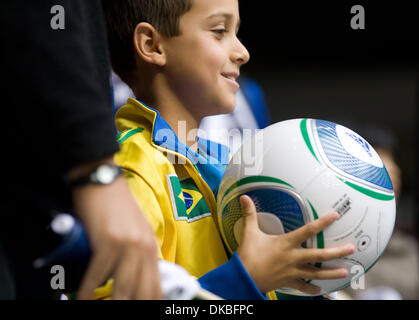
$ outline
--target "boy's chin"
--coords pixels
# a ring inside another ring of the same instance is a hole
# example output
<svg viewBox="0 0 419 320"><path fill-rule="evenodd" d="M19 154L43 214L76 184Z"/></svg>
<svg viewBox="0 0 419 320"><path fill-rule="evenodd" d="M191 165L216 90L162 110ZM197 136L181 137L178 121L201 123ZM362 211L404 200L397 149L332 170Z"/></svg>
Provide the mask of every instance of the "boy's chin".
<svg viewBox="0 0 419 320"><path fill-rule="evenodd" d="M231 106L230 106L222 109L220 113L221 114L227 114L232 113L235 109L235 105Z"/></svg>
<svg viewBox="0 0 419 320"><path fill-rule="evenodd" d="M232 99L232 100L225 103L221 105L220 106L218 114L227 114L231 113L235 110L236 106L236 99Z"/></svg>
<svg viewBox="0 0 419 320"><path fill-rule="evenodd" d="M212 107L205 110L210 112L205 115L206 116L212 116L231 113L235 110L236 106L236 99L232 99L231 101L225 101L222 103L218 103L217 107L214 107L214 104L212 104Z"/></svg>

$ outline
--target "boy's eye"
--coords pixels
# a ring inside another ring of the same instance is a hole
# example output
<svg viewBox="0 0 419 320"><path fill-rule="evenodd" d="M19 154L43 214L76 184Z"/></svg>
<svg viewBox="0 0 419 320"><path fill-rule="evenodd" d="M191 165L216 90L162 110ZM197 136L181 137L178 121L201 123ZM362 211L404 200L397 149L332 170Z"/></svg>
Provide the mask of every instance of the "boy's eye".
<svg viewBox="0 0 419 320"><path fill-rule="evenodd" d="M223 34L227 32L227 30L223 28L224 29L216 29L211 31L215 33L218 35L225 35Z"/></svg>

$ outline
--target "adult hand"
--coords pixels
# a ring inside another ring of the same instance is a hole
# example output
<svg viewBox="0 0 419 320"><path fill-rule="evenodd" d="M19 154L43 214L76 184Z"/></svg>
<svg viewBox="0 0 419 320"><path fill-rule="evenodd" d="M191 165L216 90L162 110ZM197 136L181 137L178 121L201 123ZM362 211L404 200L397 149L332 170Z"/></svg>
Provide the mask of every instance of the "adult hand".
<svg viewBox="0 0 419 320"><path fill-rule="evenodd" d="M154 234L145 217L132 195L124 177L120 176L112 183L108 185L96 185L90 184L74 188L73 193L74 208L87 233L92 252L92 256L78 292L78 299L91 299L95 289L101 286L108 278L113 277L114 281L112 295L112 299L161 299L160 275L158 271L157 244ZM87 169L79 170L79 168L70 172L69 177L75 177Z"/></svg>

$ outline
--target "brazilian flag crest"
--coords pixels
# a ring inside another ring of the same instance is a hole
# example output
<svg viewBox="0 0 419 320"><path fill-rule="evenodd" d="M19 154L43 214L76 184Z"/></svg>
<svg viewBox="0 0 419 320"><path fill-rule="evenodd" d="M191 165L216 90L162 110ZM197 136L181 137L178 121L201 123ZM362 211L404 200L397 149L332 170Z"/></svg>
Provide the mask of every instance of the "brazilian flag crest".
<svg viewBox="0 0 419 320"><path fill-rule="evenodd" d="M174 214L176 220L185 220L191 222L212 215L207 205L203 196L195 184L192 178L187 178L180 181L176 174L167 175L167 179L171 197Z"/></svg>

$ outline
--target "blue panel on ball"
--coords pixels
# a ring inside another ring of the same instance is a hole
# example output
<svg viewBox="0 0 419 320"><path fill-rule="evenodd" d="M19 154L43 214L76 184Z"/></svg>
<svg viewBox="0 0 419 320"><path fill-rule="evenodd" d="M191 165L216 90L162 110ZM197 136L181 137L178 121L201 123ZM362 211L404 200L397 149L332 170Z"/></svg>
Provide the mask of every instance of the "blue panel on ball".
<svg viewBox="0 0 419 320"><path fill-rule="evenodd" d="M302 210L299 204L292 196L285 192L279 190L265 189L260 189L243 193L251 197L255 204L257 212L261 212L272 213L280 219L283 225L285 232L290 232L304 225L305 224ZM235 197L227 204L222 213L222 221L224 233L227 241L234 252L237 248L238 244L234 236L234 226L238 219L242 216L239 197ZM305 243L303 245L305 248Z"/></svg>
<svg viewBox="0 0 419 320"><path fill-rule="evenodd" d="M381 168L365 162L353 156L347 152L340 142L336 130L336 124L332 122L321 120L316 120L316 128L321 145L329 161L335 166L348 174L378 186L389 190L393 190L393 186L387 171L384 166Z"/></svg>

